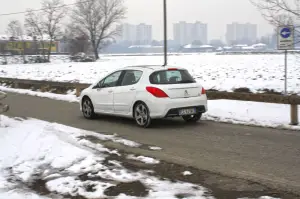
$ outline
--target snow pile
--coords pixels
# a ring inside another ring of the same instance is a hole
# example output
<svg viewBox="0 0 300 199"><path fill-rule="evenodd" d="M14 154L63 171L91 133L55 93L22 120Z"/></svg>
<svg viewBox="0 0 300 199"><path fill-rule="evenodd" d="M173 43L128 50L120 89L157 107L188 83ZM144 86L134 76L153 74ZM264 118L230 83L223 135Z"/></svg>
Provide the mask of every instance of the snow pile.
<svg viewBox="0 0 300 199"><path fill-rule="evenodd" d="M0 86L0 91L7 92L11 92L28 95L39 97L48 98L56 100L66 101L71 102L77 102L80 100L75 95L71 94L66 94L68 95L62 94L56 94L48 92L40 92L23 89L19 89L9 88L4 86Z"/></svg>
<svg viewBox="0 0 300 199"><path fill-rule="evenodd" d="M191 175L193 174L189 171L184 171L182 174L185 176Z"/></svg>
<svg viewBox="0 0 300 199"><path fill-rule="evenodd" d="M147 164L156 164L160 163L160 161L150 157L141 156L137 156L130 154L132 155L128 155L127 158L133 160L135 160L143 162Z"/></svg>
<svg viewBox="0 0 300 199"><path fill-rule="evenodd" d="M214 198L206 196L207 189L194 184L182 182L173 182L164 180L148 175L146 171L141 170L137 172L129 170L122 166L121 162L106 159L111 154L115 154L120 157L116 150L111 150L106 148L100 144L95 144L83 138L92 133L82 130L54 123L33 119L24 120L20 118L16 119L12 119L5 116L1 116L0 139L0 198L28 198L35 199L47 198L57 198L62 195L67 197L76 196L82 196L86 198L106 198L109 190L117 187L120 183L139 182L148 192L144 198L176 198L177 194L187 195L187 198ZM117 198L137 198L123 193L119 193ZM45 197L37 195L44 186ZM112 136L104 135L99 134L104 139L111 139ZM49 195L51 191L51 197Z"/></svg>
<svg viewBox="0 0 300 199"><path fill-rule="evenodd" d="M178 66L187 68L196 80L203 84L206 89L210 89L225 90L229 91L235 88L242 87L246 87L256 92L262 89L273 89L279 92L283 92L284 86L284 55L216 55L212 54L197 54L169 56L169 66ZM0 65L0 77L8 77L24 79L46 80L57 81L78 81L84 83L92 83L109 72L115 69L122 68L126 66L151 64L162 65L163 61L163 56L107 56L103 55L99 61L90 63L67 63L62 59L69 59L65 56L61 56L53 57L53 63L37 64L30 64ZM300 93L300 80L299 55L288 55L288 91L296 93Z"/></svg>
<svg viewBox="0 0 300 199"><path fill-rule="evenodd" d="M208 113L204 114L203 119L208 120L224 122L236 124L254 125L257 126L272 127L288 129L300 130L300 125L295 126L289 125L290 121L290 105L281 104L265 103L245 101L225 100L208 100ZM300 107L298 107L298 111L300 111Z"/></svg>
<svg viewBox="0 0 300 199"><path fill-rule="evenodd" d="M153 146L149 146L149 149L151 150L158 151L163 149L161 147Z"/></svg>

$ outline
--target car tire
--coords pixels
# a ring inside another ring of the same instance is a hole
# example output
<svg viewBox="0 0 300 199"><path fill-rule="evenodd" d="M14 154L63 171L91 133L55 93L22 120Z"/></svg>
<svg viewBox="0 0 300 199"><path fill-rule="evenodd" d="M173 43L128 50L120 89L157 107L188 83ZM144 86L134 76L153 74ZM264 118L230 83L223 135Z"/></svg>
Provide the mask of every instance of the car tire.
<svg viewBox="0 0 300 199"><path fill-rule="evenodd" d="M134 107L133 111L134 111L133 115L137 125L140 127L147 128L149 127L151 123L151 119L149 110L146 104L142 102L138 102Z"/></svg>
<svg viewBox="0 0 300 199"><path fill-rule="evenodd" d="M88 97L84 97L82 101L82 110L83 116L87 119L94 119L96 115L94 111L94 108L92 102Z"/></svg>
<svg viewBox="0 0 300 199"><path fill-rule="evenodd" d="M187 122L193 123L197 122L201 119L202 115L202 113L197 113L199 114L192 115L182 116L183 119Z"/></svg>

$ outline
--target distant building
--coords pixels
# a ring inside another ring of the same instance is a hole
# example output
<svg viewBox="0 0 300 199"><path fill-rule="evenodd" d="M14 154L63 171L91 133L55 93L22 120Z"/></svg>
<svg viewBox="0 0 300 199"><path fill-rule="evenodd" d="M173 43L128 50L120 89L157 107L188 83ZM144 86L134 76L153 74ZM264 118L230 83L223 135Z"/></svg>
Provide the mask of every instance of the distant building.
<svg viewBox="0 0 300 199"><path fill-rule="evenodd" d="M119 41L128 42L134 42L136 39L136 29L135 25L130 24L126 23L123 24L118 26L118 29L120 29L121 33L117 40Z"/></svg>
<svg viewBox="0 0 300 199"><path fill-rule="evenodd" d="M136 42L140 45L146 45L151 44L152 40L152 25L148 25L143 23L136 26Z"/></svg>
<svg viewBox="0 0 300 199"><path fill-rule="evenodd" d="M257 38L257 25L255 24L246 23L244 24L237 23L233 23L231 24L227 24L226 36L227 44L231 45L232 44L242 44L240 43L246 44L250 44L255 42Z"/></svg>
<svg viewBox="0 0 300 199"><path fill-rule="evenodd" d="M35 54L40 53L44 51L46 51L50 48L51 53L57 53L58 51L58 46L59 42L58 41L54 41L50 42L50 38L44 34L43 38L34 36L33 37L25 35L23 36L16 37L12 37L5 35L1 35L0 38L0 53L25 54ZM51 43L51 47L50 47L50 43Z"/></svg>
<svg viewBox="0 0 300 199"><path fill-rule="evenodd" d="M148 25L144 23L138 24L139 25L134 25L126 23L125 23L117 27L120 29L121 33L120 37L116 39L119 43L122 42L128 43L132 45L135 44L142 45L146 45L151 44L152 40L152 25Z"/></svg>
<svg viewBox="0 0 300 199"><path fill-rule="evenodd" d="M207 44L207 24L204 24L198 21L197 21L194 23L188 23L184 21L181 21L181 22L173 24L174 39L177 44L180 45L184 45L193 43L195 41L199 42L202 44Z"/></svg>

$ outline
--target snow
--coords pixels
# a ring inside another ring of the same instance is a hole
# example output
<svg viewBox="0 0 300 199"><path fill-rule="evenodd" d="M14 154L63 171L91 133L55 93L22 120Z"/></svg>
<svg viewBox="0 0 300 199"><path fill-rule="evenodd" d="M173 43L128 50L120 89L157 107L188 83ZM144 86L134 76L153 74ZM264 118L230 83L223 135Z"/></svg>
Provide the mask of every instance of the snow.
<svg viewBox="0 0 300 199"><path fill-rule="evenodd" d="M37 195L33 193L26 192L22 190L23 191L14 190L6 192L1 193L1 189L0 192L0 198L3 199L50 199L50 198L42 196Z"/></svg>
<svg viewBox="0 0 300 199"><path fill-rule="evenodd" d="M58 100L72 102L78 102L79 100L74 94L70 94L72 93L66 95L62 94L55 94L47 92L40 92L23 89L20 89L8 88L4 86L0 86L0 91L7 92L11 92L28 95L40 97L54 99L54 100Z"/></svg>
<svg viewBox="0 0 300 199"><path fill-rule="evenodd" d="M0 138L0 198L27 199L25 198L38 199L46 199L48 196L40 196L38 192L34 192L28 185L37 179L41 179L45 180L45 187L53 194L57 195L53 198L58 198L58 195L81 196L88 198L106 198L105 191L108 187L112 187L121 182L126 182L139 181L146 186L149 191L147 199L160 198L176 198L175 194L180 194L184 193L193 196L190 198L213 198L207 196L207 190L203 187L194 184L183 182L172 182L168 180L162 180L154 176L150 176L148 171L131 171L122 166L122 162L114 161L110 161L111 165L105 164L105 160L108 156L110 150L99 144L94 144L82 138L82 136L96 133L91 132L62 125L34 119L30 118L26 120L18 118L11 118L1 115ZM82 174L104 180L96 180L81 178ZM122 194L115 198L125 198L132 199L136 198ZM92 191L87 189L87 187L92 187ZM109 136L103 136L109 139Z"/></svg>
<svg viewBox="0 0 300 199"><path fill-rule="evenodd" d="M162 148L161 147L153 146L149 146L149 149L152 150L162 150Z"/></svg>
<svg viewBox="0 0 300 199"><path fill-rule="evenodd" d="M168 65L184 67L188 69L197 81L203 84L206 89L213 89L230 91L239 87L247 87L255 93L262 89L273 89L279 92L283 92L284 88L284 55L217 55L213 53L204 53L206 54L173 55L168 57ZM52 63L36 64L22 64L0 65L0 77L7 77L25 79L60 81L76 81L84 83L92 83L106 74L115 69L122 68L131 65L156 64L163 65L163 56L117 56L101 55L100 61L89 63L70 63L67 56L52 56ZM300 80L299 55L288 55L288 92L300 93Z"/></svg>
<svg viewBox="0 0 300 199"><path fill-rule="evenodd" d="M20 36L15 36L14 39L17 40L28 41L32 41L35 39L31 36L26 35L22 35ZM50 41L50 36L45 34L42 36L36 36L36 40ZM11 36L7 35L0 35L0 40L6 40L4 41L10 40Z"/></svg>
<svg viewBox="0 0 300 199"><path fill-rule="evenodd" d="M275 198L268 196L262 196L257 199L281 199L279 198ZM252 199L250 198L237 198L240 199Z"/></svg>
<svg viewBox="0 0 300 199"><path fill-rule="evenodd" d="M203 119L224 122L238 124L252 125L259 126L270 127L274 127L288 129L300 130L300 125L295 126L289 125L290 121L290 105L281 104L265 103L245 101L225 100L208 100L208 112L204 115ZM298 107L298 111L300 111L300 107Z"/></svg>
<svg viewBox="0 0 300 199"><path fill-rule="evenodd" d="M132 155L128 155L127 158L128 159L140 161L147 164L158 164L160 161L150 157L142 156L137 156L130 154Z"/></svg>
<svg viewBox="0 0 300 199"><path fill-rule="evenodd" d="M193 174L189 171L184 171L182 174L185 176L191 175Z"/></svg>

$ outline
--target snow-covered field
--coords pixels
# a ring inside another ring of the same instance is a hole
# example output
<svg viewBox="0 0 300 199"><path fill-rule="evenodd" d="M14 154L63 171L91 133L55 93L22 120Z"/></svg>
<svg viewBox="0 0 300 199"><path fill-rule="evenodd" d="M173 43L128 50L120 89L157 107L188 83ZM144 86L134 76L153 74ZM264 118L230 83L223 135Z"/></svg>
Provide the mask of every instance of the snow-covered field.
<svg viewBox="0 0 300 199"><path fill-rule="evenodd" d="M212 89L225 90L229 91L235 88L244 87L248 87L254 92L264 89L273 89L276 91L282 92L284 88L284 55L216 55L211 52L206 54L175 55L169 56L169 65L184 67L190 70L191 74L208 89ZM53 56L53 63L43 64L30 64L26 65L20 64L4 65L0 65L0 77L9 77L27 79L43 80L62 81L78 81L84 83L92 83L112 70L132 65L148 65L155 64L162 65L163 61L163 56L104 56L104 54L98 62L90 63L74 63L68 62L66 56ZM288 92L300 93L300 67L298 67L300 63L300 55L288 55Z"/></svg>
<svg viewBox="0 0 300 199"><path fill-rule="evenodd" d="M288 129L300 130L300 125L295 126L289 125L290 121L290 105L280 104L265 103L244 101L226 100L208 100L208 112L203 115L203 120L206 120L239 124L250 125L279 128ZM16 89L0 86L0 91L9 92L13 92L35 96L42 97L71 102L78 102L78 98L74 94L70 94L62 95L64 94L45 93L33 91L22 89ZM298 107L298 111L300 112L300 107Z"/></svg>
<svg viewBox="0 0 300 199"><path fill-rule="evenodd" d="M88 136L93 136L98 139L115 141L122 139L112 135L104 135L49 122L28 118L24 119L20 118L10 118L0 114L0 198L23 199L44 199L68 197L89 198L104 198L127 199L147 198L151 199L158 198L167 199L176 198L180 195L191 199L214 198L208 194L207 189L199 185L189 183L180 181L172 181L150 175L151 171L142 169L133 171L125 167L121 161L110 159L112 155L119 157L124 156L116 150L106 148L101 144L96 144L85 138ZM131 159L149 164L158 164L159 161L149 157L129 155L124 158ZM187 171L181 175L194 175ZM129 145L134 147L132 140ZM128 143L125 139L123 143L124 144ZM138 195L143 197L135 197ZM260 197L267 199L268 197Z"/></svg>

